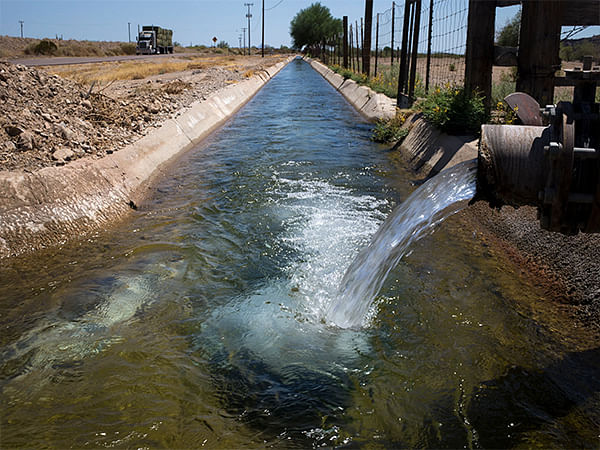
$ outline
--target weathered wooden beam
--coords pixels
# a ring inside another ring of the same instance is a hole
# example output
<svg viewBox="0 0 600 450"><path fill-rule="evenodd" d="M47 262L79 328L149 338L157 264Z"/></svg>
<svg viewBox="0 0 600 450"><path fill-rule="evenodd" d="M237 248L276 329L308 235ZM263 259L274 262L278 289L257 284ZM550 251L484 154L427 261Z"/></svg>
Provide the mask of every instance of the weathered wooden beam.
<svg viewBox="0 0 600 450"><path fill-rule="evenodd" d="M521 0L496 0L496 6L499 7L506 7L516 5L521 3Z"/></svg>
<svg viewBox="0 0 600 450"><path fill-rule="evenodd" d="M523 0L522 18L520 32L520 43L518 55L518 66L517 91L524 92L530 95L541 105L552 104L554 91L554 74L560 67L559 51L562 13L565 2L554 0L546 0L542 2L535 0Z"/></svg>
<svg viewBox="0 0 600 450"><path fill-rule="evenodd" d="M565 5L560 23L564 26L591 25L600 25L600 0L568 0L570 1L562 0Z"/></svg>
<svg viewBox="0 0 600 450"><path fill-rule="evenodd" d="M510 67L518 65L518 47L512 47L494 46L494 66L501 66Z"/></svg>
<svg viewBox="0 0 600 450"><path fill-rule="evenodd" d="M494 44L495 24L496 2L487 0L469 0L468 24L466 48L465 87L468 92L479 91L485 96L485 105L488 110L491 106L492 78L492 69L494 61Z"/></svg>

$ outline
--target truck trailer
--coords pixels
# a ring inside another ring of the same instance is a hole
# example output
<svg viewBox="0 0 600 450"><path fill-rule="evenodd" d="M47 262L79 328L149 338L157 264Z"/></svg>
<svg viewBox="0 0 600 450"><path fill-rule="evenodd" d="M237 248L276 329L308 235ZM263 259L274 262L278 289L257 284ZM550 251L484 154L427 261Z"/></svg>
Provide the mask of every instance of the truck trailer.
<svg viewBox="0 0 600 450"><path fill-rule="evenodd" d="M160 54L173 53L173 42L172 38L173 32L169 29L162 28L158 26L150 25L152 26L143 26L137 37L136 54Z"/></svg>

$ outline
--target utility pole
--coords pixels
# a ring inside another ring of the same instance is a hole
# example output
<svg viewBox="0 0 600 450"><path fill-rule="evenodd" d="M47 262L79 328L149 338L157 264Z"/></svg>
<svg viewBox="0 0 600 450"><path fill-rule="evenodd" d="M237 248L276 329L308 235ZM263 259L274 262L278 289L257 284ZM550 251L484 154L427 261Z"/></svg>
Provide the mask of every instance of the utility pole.
<svg viewBox="0 0 600 450"><path fill-rule="evenodd" d="M130 30L131 23L129 21L128 23L128 31L129 43L131 43L131 39Z"/></svg>
<svg viewBox="0 0 600 450"><path fill-rule="evenodd" d="M246 5L248 9L246 16L248 20L248 53L250 56L251 52L251 30L250 19L252 18L252 14L250 12L250 7L253 6L253 3L244 3L245 7Z"/></svg>
<svg viewBox="0 0 600 450"><path fill-rule="evenodd" d="M243 34L243 54L246 55L246 27L242 28Z"/></svg>
<svg viewBox="0 0 600 450"><path fill-rule="evenodd" d="M239 42L239 48L241 51L242 47L242 35L240 34L238 38Z"/></svg>
<svg viewBox="0 0 600 450"><path fill-rule="evenodd" d="M23 28L24 22L23 20L19 20L20 26L20 33L22 39L23 37Z"/></svg>
<svg viewBox="0 0 600 450"><path fill-rule="evenodd" d="M262 40L261 53L261 57L264 58L264 25L265 21L264 12L264 0L262 0Z"/></svg>

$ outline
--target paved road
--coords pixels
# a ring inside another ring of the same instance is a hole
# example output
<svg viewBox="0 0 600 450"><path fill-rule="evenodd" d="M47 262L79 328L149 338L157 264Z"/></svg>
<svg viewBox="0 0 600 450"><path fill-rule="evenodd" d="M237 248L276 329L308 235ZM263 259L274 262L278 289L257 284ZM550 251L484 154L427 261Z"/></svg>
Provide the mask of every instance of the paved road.
<svg viewBox="0 0 600 450"><path fill-rule="evenodd" d="M104 62L123 61L145 59L154 59L169 58L187 56L203 56L198 53L174 53L176 54L154 55L127 55L100 57L48 57L22 58L8 59L11 63L24 65L32 67L38 66L69 65Z"/></svg>

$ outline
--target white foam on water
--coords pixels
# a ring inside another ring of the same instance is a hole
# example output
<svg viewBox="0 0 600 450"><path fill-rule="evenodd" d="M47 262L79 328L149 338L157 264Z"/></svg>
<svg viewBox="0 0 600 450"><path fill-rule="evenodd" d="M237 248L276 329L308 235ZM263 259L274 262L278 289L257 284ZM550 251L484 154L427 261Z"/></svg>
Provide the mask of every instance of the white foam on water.
<svg viewBox="0 0 600 450"><path fill-rule="evenodd" d="M251 292L230 301L227 305L216 308L203 330L204 338L230 352L235 352L243 348L252 352L273 370L278 370L291 364L298 364L307 368L329 372L333 370L355 370L353 363L360 355L370 353L367 335L355 330L340 330L329 326L322 319L325 310L334 298L345 271L361 246L366 245L384 219L387 202L368 195L359 195L349 188L339 186L322 179L291 179L275 175L272 188L268 191L270 207L268 213L281 221L283 233L277 237L290 249L293 256L284 266L282 277L265 281L263 285Z"/></svg>
<svg viewBox="0 0 600 450"><path fill-rule="evenodd" d="M330 304L325 316L327 321L342 328L357 328L365 325L369 316L369 309L384 283L388 274L410 250L410 245L422 237L434 231L436 226L446 218L464 208L468 200L472 199L476 190L476 160L471 160L457 165L440 173L419 187L401 204L396 208L377 232L367 247L363 249L350 266L341 281L337 298Z"/></svg>

